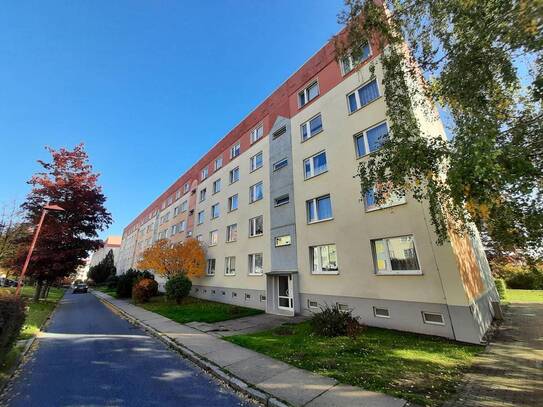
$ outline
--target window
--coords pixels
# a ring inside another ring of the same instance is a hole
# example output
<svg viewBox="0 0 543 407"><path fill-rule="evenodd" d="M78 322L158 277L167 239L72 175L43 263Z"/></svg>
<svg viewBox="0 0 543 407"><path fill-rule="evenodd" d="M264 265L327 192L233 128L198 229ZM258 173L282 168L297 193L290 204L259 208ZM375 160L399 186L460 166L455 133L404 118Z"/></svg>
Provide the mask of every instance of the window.
<svg viewBox="0 0 543 407"><path fill-rule="evenodd" d="M289 159L285 158L283 159L282 159L273 164L273 171L277 171L287 166L288 164L288 160Z"/></svg>
<svg viewBox="0 0 543 407"><path fill-rule="evenodd" d="M200 234L196 236L196 240L199 242L202 242L203 240L203 236Z"/></svg>
<svg viewBox="0 0 543 407"><path fill-rule="evenodd" d="M345 75L351 71L354 67L368 58L371 54L371 50L368 42L367 42L360 46L356 52L352 51L341 60L341 64L342 74Z"/></svg>
<svg viewBox="0 0 543 407"><path fill-rule="evenodd" d="M230 184L232 184L238 181L239 181L239 167L236 167L230 171Z"/></svg>
<svg viewBox="0 0 543 407"><path fill-rule="evenodd" d="M263 217L262 215L249 219L249 237L253 237L262 235L263 233Z"/></svg>
<svg viewBox="0 0 543 407"><path fill-rule="evenodd" d="M203 180L207 178L208 176L208 169L207 167L205 168L201 171L201 180Z"/></svg>
<svg viewBox="0 0 543 407"><path fill-rule="evenodd" d="M176 200L180 198L181 194L181 191L179 190L177 191L176 192L175 198Z"/></svg>
<svg viewBox="0 0 543 407"><path fill-rule="evenodd" d="M236 292L232 292L232 296L233 298L237 297L237 293Z"/></svg>
<svg viewBox="0 0 543 407"><path fill-rule="evenodd" d="M211 218L213 219L218 218L220 214L220 210L219 203L215 203L217 204L212 205L211 210Z"/></svg>
<svg viewBox="0 0 543 407"><path fill-rule="evenodd" d="M266 295L260 295L259 298L261 302L266 301Z"/></svg>
<svg viewBox="0 0 543 407"><path fill-rule="evenodd" d="M235 275L236 259L234 256L230 256L225 258L225 275ZM233 296L235 296L235 293L233 293Z"/></svg>
<svg viewBox="0 0 543 407"><path fill-rule="evenodd" d="M250 137L251 143L253 143L263 137L263 125L261 124L252 130L251 133Z"/></svg>
<svg viewBox="0 0 543 407"><path fill-rule="evenodd" d="M289 196L290 195L286 194L274 199L274 206L279 206L284 205L289 203Z"/></svg>
<svg viewBox="0 0 543 407"><path fill-rule="evenodd" d="M187 211L188 203L189 202L186 201L182 202L182 203L180 207L181 212L185 212Z"/></svg>
<svg viewBox="0 0 543 407"><path fill-rule="evenodd" d="M178 206L174 208L174 215L173 215L174 217L178 215L179 213L180 207Z"/></svg>
<svg viewBox="0 0 543 407"><path fill-rule="evenodd" d="M251 295L247 293L245 295L245 300L250 300L251 299Z"/></svg>
<svg viewBox="0 0 543 407"><path fill-rule="evenodd" d="M211 276L215 275L216 259L208 259L207 264L206 274L209 276Z"/></svg>
<svg viewBox="0 0 543 407"><path fill-rule="evenodd" d="M340 311L349 311L349 308L347 304L340 303L336 303L337 306Z"/></svg>
<svg viewBox="0 0 543 407"><path fill-rule="evenodd" d="M183 189L184 193L187 193L189 191L190 187L189 183L185 183Z"/></svg>
<svg viewBox="0 0 543 407"><path fill-rule="evenodd" d="M374 240L371 242L374 261L375 274L419 274L421 273L415 247L413 235L405 236Z"/></svg>
<svg viewBox="0 0 543 407"><path fill-rule="evenodd" d="M374 316L376 317L383 318L390 318L389 311L389 310L385 308L373 307Z"/></svg>
<svg viewBox="0 0 543 407"><path fill-rule="evenodd" d="M230 212L238 209L238 194L236 194L228 198L228 211Z"/></svg>
<svg viewBox="0 0 543 407"><path fill-rule="evenodd" d="M177 226L178 225L172 225L171 227L170 236L172 236L176 234Z"/></svg>
<svg viewBox="0 0 543 407"><path fill-rule="evenodd" d="M304 160L304 178L308 179L327 171L327 164L326 153L323 151L309 158Z"/></svg>
<svg viewBox="0 0 543 407"><path fill-rule="evenodd" d="M256 253L254 254L249 254L249 275L261 275L263 272L263 260L262 253Z"/></svg>
<svg viewBox="0 0 543 407"><path fill-rule="evenodd" d="M317 301L309 300L308 301L308 308L318 308L318 304Z"/></svg>
<svg viewBox="0 0 543 407"><path fill-rule="evenodd" d="M395 193L394 191L391 192L383 191L382 187L380 192L379 190L379 186L375 186L374 188L367 192L364 196L364 205L366 211L371 211L385 208L393 206L402 204L406 202L405 197ZM377 192L381 193L383 202L379 204L377 202Z"/></svg>
<svg viewBox="0 0 543 407"><path fill-rule="evenodd" d="M220 192L221 188L221 179L219 178L213 182L213 194Z"/></svg>
<svg viewBox="0 0 543 407"><path fill-rule="evenodd" d="M333 218L332 211L330 195L320 197L306 201L307 215L307 219L308 223L331 219Z"/></svg>
<svg viewBox="0 0 543 407"><path fill-rule="evenodd" d="M327 274L337 274L338 270L336 244L329 244L327 245L323 245L310 247L310 256L311 272L315 274L320 274L318 273Z"/></svg>
<svg viewBox="0 0 543 407"><path fill-rule="evenodd" d="M388 128L386 123L382 123L378 125L355 136L356 150L358 158L363 156L379 149L388 137Z"/></svg>
<svg viewBox="0 0 543 407"><path fill-rule="evenodd" d="M226 241L229 242L233 242L237 240L237 224L231 224L233 225L228 225L226 231Z"/></svg>
<svg viewBox="0 0 543 407"><path fill-rule="evenodd" d="M201 190L200 189L200 194L199 198L200 202L203 202L206 198L206 188L205 188Z"/></svg>
<svg viewBox="0 0 543 407"><path fill-rule="evenodd" d="M210 232L209 245L209 246L213 246L217 245L218 241L218 230L214 230Z"/></svg>
<svg viewBox="0 0 543 407"><path fill-rule="evenodd" d="M320 114L304 123L300 127L301 131L301 135L302 141L304 141L320 133L323 129L322 122L322 118Z"/></svg>
<svg viewBox="0 0 543 407"><path fill-rule="evenodd" d="M238 143L231 147L230 152L230 158L232 159L236 157L240 154L240 143Z"/></svg>
<svg viewBox="0 0 543 407"><path fill-rule="evenodd" d="M263 163L263 153L261 152L257 153L257 154L250 158L250 170L251 172L256 170L262 167Z"/></svg>
<svg viewBox="0 0 543 407"><path fill-rule="evenodd" d="M223 164L223 160L222 157L217 157L219 158L215 159L214 166L215 171L216 171L221 168Z"/></svg>
<svg viewBox="0 0 543 407"><path fill-rule="evenodd" d="M375 79L359 88L353 92L347 95L349 111L350 114L358 110L367 105L376 99L380 96L378 86Z"/></svg>
<svg viewBox="0 0 543 407"><path fill-rule="evenodd" d="M440 325L444 325L444 319L442 314L438 313L424 312L425 311L422 312L423 322L427 324Z"/></svg>
<svg viewBox="0 0 543 407"><path fill-rule="evenodd" d="M304 106L319 95L319 88L318 83L316 80L303 90L299 92L298 97L299 102L299 106L300 108Z"/></svg>
<svg viewBox="0 0 543 407"><path fill-rule="evenodd" d="M197 218L198 224L202 224L204 221L204 216L205 218L204 211L200 211L197 216Z"/></svg>
<svg viewBox="0 0 543 407"><path fill-rule="evenodd" d="M256 202L257 201L263 199L263 184L264 183L260 182L250 187L250 203Z"/></svg>
<svg viewBox="0 0 543 407"><path fill-rule="evenodd" d="M182 232L186 230L185 229L186 222L187 221L183 220L179 223L178 228L178 232Z"/></svg>
<svg viewBox="0 0 543 407"><path fill-rule="evenodd" d="M277 139L278 138L284 134L286 134L287 129L286 126L284 126L278 129L279 130L274 131L272 137L273 139Z"/></svg>
<svg viewBox="0 0 543 407"><path fill-rule="evenodd" d="M287 246L291 244L291 236L289 235L285 235L283 236L279 236L275 238L275 247L278 247Z"/></svg>

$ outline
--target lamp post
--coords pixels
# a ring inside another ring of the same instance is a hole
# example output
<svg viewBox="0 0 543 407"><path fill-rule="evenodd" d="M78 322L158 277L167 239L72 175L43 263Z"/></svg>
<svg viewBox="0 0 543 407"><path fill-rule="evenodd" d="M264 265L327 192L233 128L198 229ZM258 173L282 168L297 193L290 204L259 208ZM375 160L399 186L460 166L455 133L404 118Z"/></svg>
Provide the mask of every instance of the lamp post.
<svg viewBox="0 0 543 407"><path fill-rule="evenodd" d="M19 277L18 283L15 295L19 297L26 270L27 272L28 265L40 232L45 216L48 211L55 211L60 212L65 210L57 205L52 205L46 204L43 208L39 223L38 224L28 253L21 273Z"/></svg>

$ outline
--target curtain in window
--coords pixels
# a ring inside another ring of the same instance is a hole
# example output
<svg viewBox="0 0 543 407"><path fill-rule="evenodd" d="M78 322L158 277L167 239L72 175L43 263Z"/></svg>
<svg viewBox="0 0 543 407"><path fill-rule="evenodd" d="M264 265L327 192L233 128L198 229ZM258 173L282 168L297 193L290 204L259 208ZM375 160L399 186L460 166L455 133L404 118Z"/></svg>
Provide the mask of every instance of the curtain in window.
<svg viewBox="0 0 543 407"><path fill-rule="evenodd" d="M370 152L374 151L379 149L387 138L388 136L388 129L386 123L383 123L371 129L366 132L367 139Z"/></svg>
<svg viewBox="0 0 543 407"><path fill-rule="evenodd" d="M377 84L375 80L364 86L358 90L361 106L367 105L369 103L379 97L379 94Z"/></svg>
<svg viewBox="0 0 543 407"><path fill-rule="evenodd" d="M317 199L317 207L318 219L328 219L332 217L332 211L330 197L325 197Z"/></svg>

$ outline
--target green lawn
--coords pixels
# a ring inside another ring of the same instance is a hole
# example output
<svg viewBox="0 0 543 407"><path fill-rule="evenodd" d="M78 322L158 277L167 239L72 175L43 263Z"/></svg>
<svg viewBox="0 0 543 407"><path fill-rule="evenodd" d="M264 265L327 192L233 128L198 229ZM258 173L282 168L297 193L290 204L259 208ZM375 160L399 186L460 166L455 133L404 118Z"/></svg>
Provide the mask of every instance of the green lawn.
<svg viewBox="0 0 543 407"><path fill-rule="evenodd" d="M5 383L9 378L12 372L18 361L22 351L22 347L14 346L6 355L1 358L0 365L0 388L1 390Z"/></svg>
<svg viewBox="0 0 543 407"><path fill-rule="evenodd" d="M536 303L543 303L543 290L531 290L511 289L507 289L506 302L515 302Z"/></svg>
<svg viewBox="0 0 543 407"><path fill-rule="evenodd" d="M117 299L116 288L108 288L107 285L98 285L91 288L100 291L109 295Z"/></svg>
<svg viewBox="0 0 543 407"><path fill-rule="evenodd" d="M471 364L475 356L483 350L482 346L461 344L439 338L376 328L369 328L354 339L347 337L326 338L313 335L309 323L305 322L297 325L286 324L273 330L253 334L233 336L224 339L283 361L292 365L334 378L341 382L403 398L420 405L437 406L450 397L461 378L463 370Z"/></svg>
<svg viewBox="0 0 543 407"><path fill-rule="evenodd" d="M263 313L263 311L255 309L204 300L191 297L186 298L178 305L172 301L167 301L165 296L152 297L150 303L137 304L148 310L159 314L180 323L195 322L205 322L210 323L233 319Z"/></svg>

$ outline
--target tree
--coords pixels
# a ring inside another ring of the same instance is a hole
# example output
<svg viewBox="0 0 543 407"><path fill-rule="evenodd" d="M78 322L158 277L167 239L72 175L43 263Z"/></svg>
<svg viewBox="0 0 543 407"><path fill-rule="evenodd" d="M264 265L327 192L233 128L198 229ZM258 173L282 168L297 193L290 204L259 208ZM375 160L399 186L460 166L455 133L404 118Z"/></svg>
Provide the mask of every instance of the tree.
<svg viewBox="0 0 543 407"><path fill-rule="evenodd" d="M149 269L169 279L177 275L182 274L190 278L199 277L203 275L205 271L206 261L205 251L198 240L190 238L181 242L173 244L166 239L159 240L143 252L142 258L138 263L138 269Z"/></svg>
<svg viewBox="0 0 543 407"><path fill-rule="evenodd" d="M93 280L96 284L100 284L104 282L111 276L116 276L116 268L114 264L114 255L112 250L109 250L105 257L97 264L91 267L88 272L88 277Z"/></svg>
<svg viewBox="0 0 543 407"><path fill-rule="evenodd" d="M35 298L39 296L44 283L48 284L59 278L67 276L74 272L78 266L83 265L89 251L97 250L101 246L101 242L97 237L99 232L111 224L111 215L104 206L106 199L98 183L99 174L94 173L81 143L72 150L46 148L52 157L52 162L38 161L43 168L42 172L37 173L27 182L33 187L22 206L28 223L35 225L40 217L43 206L48 203L60 205L65 210L61 212L49 212L45 218L30 264L28 272L37 282ZM23 264L26 253L19 253L19 263Z"/></svg>
<svg viewBox="0 0 543 407"><path fill-rule="evenodd" d="M27 239L30 233L28 225L24 223L21 217L21 211L14 202L12 205L4 205L0 211L0 267L9 269L13 268L13 263L17 257L17 253L21 250L20 243L26 239Z"/></svg>
<svg viewBox="0 0 543 407"><path fill-rule="evenodd" d="M473 222L496 250L501 252L521 250L525 254L534 254L540 249L543 236L543 124L541 106L543 95L543 2L520 0L473 1L455 0L392 0L384 1L346 0L346 8L337 16L347 29L335 39L338 60L350 54L360 58L364 44L369 41L374 51L385 50L379 58L384 72L383 85L391 136L384 140L382 148L361 161L358 171L363 195L378 183L377 201L383 201L388 194L412 194L417 200L427 202L439 243L448 238L450 232L467 233ZM446 119L451 138L446 138L435 124L437 115L436 104ZM375 59L370 64L370 72L375 73ZM424 113L420 117L415 115L414 108ZM431 126L420 126L423 121Z"/></svg>

